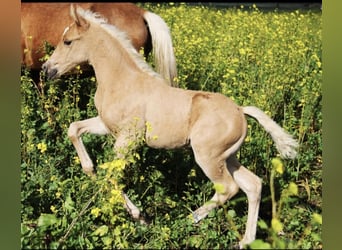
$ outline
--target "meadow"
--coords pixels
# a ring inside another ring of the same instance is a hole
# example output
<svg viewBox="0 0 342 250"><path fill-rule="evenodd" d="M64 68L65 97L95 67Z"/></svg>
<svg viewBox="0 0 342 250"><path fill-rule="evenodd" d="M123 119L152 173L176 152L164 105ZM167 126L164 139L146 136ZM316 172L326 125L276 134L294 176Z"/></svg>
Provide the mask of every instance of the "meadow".
<svg viewBox="0 0 342 250"><path fill-rule="evenodd" d="M34 83L28 70L23 68L21 79L21 248L26 249L165 248L220 248L229 249L235 247L244 232L247 215L247 200L245 194L241 191L227 203L212 212L197 225L192 222L190 213L210 199L215 189L196 164L191 149L157 150L143 146L143 139L132 143L142 144L139 150L132 152L126 161L116 160L112 149L115 138L90 135L83 135L84 143L91 157L96 164L97 178L90 178L82 172L79 160L73 147L67 136L67 130L71 122L96 116L93 98L97 80L92 76L85 76L79 67L77 74L57 80ZM322 237L322 62L322 13L317 11L261 11L254 6L223 9L182 4L152 4L146 3L141 6L161 16L170 27L178 68L177 82L180 88L219 92L230 97L240 105L255 105L262 109L296 138L300 144L298 157L294 160L281 160L268 134L253 120L248 118L248 136L238 153L241 163L260 177L263 183L262 198L257 231L257 239L248 247L267 249L323 249ZM126 191L131 199L151 221L149 227L133 221L122 205L121 189ZM47 55L52 49L46 46Z"/></svg>

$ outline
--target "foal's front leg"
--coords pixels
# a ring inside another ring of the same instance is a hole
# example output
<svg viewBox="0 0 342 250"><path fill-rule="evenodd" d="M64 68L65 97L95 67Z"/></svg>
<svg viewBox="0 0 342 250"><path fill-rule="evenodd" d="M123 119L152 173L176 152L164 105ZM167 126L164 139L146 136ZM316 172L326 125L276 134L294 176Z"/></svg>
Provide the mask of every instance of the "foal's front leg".
<svg viewBox="0 0 342 250"><path fill-rule="evenodd" d="M126 133L122 132L117 138L115 143L114 148L116 154L116 158L121 159L125 159L130 152L130 151L127 147L127 141L136 139L137 134L136 133L133 137L129 132ZM125 202L124 206L129 214L133 217L134 220L138 221L142 224L148 225L149 223L144 217L141 213L138 207L131 201L127 195L127 194L122 191L123 199L124 197Z"/></svg>
<svg viewBox="0 0 342 250"><path fill-rule="evenodd" d="M68 136L75 148L81 163L82 168L85 173L89 175L93 175L93 163L88 154L81 138L82 133L88 133L101 135L105 135L111 132L109 130L105 125L99 116L96 117L71 123L68 130Z"/></svg>

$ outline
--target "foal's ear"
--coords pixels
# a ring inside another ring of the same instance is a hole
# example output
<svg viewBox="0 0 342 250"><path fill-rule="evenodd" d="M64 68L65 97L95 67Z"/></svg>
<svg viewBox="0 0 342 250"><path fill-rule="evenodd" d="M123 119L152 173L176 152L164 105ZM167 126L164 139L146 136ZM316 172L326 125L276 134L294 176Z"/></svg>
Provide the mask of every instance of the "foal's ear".
<svg viewBox="0 0 342 250"><path fill-rule="evenodd" d="M80 27L85 28L85 29L89 27L89 23L81 16L78 14L77 10L72 3L70 6L70 14L73 19L78 27ZM76 7L79 8L81 7Z"/></svg>

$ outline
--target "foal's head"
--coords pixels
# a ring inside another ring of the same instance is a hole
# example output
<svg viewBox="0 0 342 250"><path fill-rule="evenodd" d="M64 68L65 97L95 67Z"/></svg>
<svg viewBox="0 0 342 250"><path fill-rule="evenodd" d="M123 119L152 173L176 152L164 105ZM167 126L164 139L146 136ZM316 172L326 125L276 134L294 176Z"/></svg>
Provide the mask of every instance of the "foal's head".
<svg viewBox="0 0 342 250"><path fill-rule="evenodd" d="M80 64L88 61L89 43L89 39L85 39L89 32L90 23L81 15L78 13L85 10L81 9L77 9L71 4L70 12L72 19L73 17L74 22L64 30L61 41L58 44L55 50L47 62L44 63L42 67L44 71L49 79L57 78L75 67Z"/></svg>

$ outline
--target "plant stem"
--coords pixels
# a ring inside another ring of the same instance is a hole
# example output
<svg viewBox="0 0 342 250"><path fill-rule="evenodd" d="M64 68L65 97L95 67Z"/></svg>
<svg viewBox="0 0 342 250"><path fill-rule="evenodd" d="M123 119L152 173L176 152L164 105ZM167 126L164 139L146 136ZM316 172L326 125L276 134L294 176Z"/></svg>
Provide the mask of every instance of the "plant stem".
<svg viewBox="0 0 342 250"><path fill-rule="evenodd" d="M276 218L277 217L276 213L276 209L277 203L275 199L274 183L274 179L275 171L274 169L271 170L270 179L270 188L272 203L272 218Z"/></svg>

